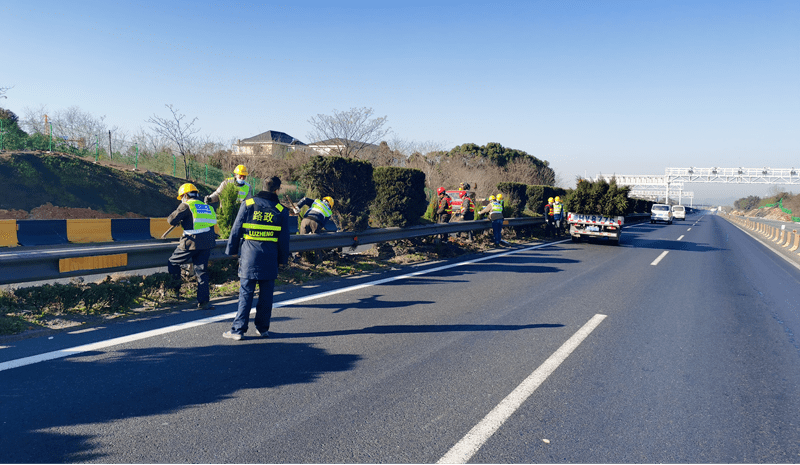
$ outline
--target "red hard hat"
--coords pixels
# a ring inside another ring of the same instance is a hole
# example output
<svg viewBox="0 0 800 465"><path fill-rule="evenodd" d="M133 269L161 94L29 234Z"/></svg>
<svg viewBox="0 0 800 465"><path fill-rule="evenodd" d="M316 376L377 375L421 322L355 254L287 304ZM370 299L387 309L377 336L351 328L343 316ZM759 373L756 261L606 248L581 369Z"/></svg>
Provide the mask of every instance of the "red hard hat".
<svg viewBox="0 0 800 465"><path fill-rule="evenodd" d="M443 187L439 187L437 190L437 194L440 195L445 192L445 188Z"/></svg>

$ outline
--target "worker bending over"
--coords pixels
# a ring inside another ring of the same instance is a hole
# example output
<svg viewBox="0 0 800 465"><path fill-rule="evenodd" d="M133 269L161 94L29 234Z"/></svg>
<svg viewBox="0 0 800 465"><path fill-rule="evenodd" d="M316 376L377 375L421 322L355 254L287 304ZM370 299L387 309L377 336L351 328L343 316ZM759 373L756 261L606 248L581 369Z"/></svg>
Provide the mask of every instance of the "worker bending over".
<svg viewBox="0 0 800 465"><path fill-rule="evenodd" d="M334 201L329 195L320 199L313 199L305 197L296 204L298 209L308 206L309 208L303 216L300 227L300 234L314 234L322 232L327 222L332 216L332 209L334 205Z"/></svg>

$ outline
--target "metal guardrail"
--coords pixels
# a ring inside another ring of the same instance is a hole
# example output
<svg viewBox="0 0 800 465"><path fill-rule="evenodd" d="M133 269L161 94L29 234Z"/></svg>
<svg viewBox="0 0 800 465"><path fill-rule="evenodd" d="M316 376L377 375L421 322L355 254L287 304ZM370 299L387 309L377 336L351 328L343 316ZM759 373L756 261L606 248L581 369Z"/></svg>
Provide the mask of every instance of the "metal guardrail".
<svg viewBox="0 0 800 465"><path fill-rule="evenodd" d="M34 248L27 250L21 248L0 252L0 284L12 284L134 270L166 266L167 260L176 247L177 240L152 242L143 242L136 244L97 244L65 249ZM290 236L290 252L296 252L340 248L442 234L484 230L492 228L489 220L470 221L399 228L370 229L359 232L345 232ZM509 218L504 221L504 226L514 227L542 225L544 218ZM218 240L211 254L211 260L227 257L224 252L228 240ZM636 214L625 217L634 220L649 218L649 214Z"/></svg>
<svg viewBox="0 0 800 465"><path fill-rule="evenodd" d="M167 261L177 245L177 240L151 242L142 242L135 244L94 244L65 249L32 248L27 250L18 248L0 252L0 284L11 284L134 270L166 266ZM345 232L290 236L290 252L297 252L340 248L441 234L491 229L490 220L479 220L444 224L437 224L400 228L371 229L359 232ZM504 222L508 226L538 225L544 222L542 218L510 218ZM211 260L223 258L227 240L218 240L211 254Z"/></svg>

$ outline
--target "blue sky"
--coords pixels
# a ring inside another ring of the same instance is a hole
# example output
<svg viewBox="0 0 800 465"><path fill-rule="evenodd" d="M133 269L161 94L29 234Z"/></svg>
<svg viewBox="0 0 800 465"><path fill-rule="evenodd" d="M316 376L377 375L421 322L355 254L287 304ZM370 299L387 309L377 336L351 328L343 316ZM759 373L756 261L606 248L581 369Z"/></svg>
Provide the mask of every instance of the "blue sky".
<svg viewBox="0 0 800 465"><path fill-rule="evenodd" d="M449 148L458 144L498 142L548 161L568 186L580 174L662 174L665 167L800 167L800 1L564 0L512 2L361 1L223 2L5 1L0 6L5 45L0 49L0 86L14 86L0 104L18 113L45 105L50 112L74 106L132 132L148 127L146 120L155 113L167 117L166 103L197 119L203 134L226 141L278 129L306 142L312 116L355 107L373 107L376 116L385 116L397 139L437 142ZM735 195L765 192L768 186L740 186Z"/></svg>

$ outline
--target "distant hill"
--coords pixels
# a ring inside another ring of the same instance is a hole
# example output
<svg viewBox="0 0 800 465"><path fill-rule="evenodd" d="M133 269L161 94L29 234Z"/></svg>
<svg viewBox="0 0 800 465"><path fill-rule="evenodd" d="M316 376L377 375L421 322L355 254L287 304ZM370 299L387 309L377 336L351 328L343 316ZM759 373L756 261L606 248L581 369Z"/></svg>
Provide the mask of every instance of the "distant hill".
<svg viewBox="0 0 800 465"><path fill-rule="evenodd" d="M178 189L186 180L158 173L133 171L102 164L95 164L90 160L69 154L33 152L14 152L0 154L0 218L24 219L31 218L43 219L129 217L166 217L180 204L176 199ZM202 195L208 194L214 189L195 182Z"/></svg>

